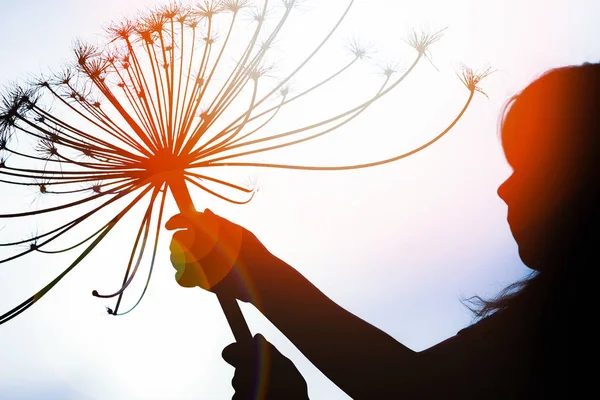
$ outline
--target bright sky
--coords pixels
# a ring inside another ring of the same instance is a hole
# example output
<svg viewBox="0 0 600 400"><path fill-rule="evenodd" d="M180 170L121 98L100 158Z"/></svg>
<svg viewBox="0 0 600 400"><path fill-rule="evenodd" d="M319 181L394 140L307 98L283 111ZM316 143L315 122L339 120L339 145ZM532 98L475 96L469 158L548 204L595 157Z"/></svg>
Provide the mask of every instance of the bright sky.
<svg viewBox="0 0 600 400"><path fill-rule="evenodd" d="M309 122L346 98L367 98L381 78L373 65L391 61L407 68L414 53L401 39L411 27L449 28L443 39L432 47L432 63L422 62L404 84L362 116L329 138L270 158L320 164L367 161L394 155L422 143L447 125L469 95L454 74L462 62L476 69L490 65L498 71L480 84L490 98L478 95L463 119L449 135L423 153L390 165L362 171L322 173L249 169L239 172L241 178L257 177L260 190L252 204L234 207L200 193L193 193L198 208L206 207L252 230L274 254L291 264L343 307L385 331L414 350L422 350L456 333L472 320L459 299L474 294L490 296L528 271L518 259L516 246L505 221L506 207L496 195L497 186L511 173L502 155L496 127L503 102L548 68L600 60L598 43L600 3L593 0L505 0L492 3L472 0L442 1L358 0L336 39L340 49L344 38L355 37L374 43L374 57L324 94L315 97L288 124ZM142 305L128 316L117 318L106 315L103 302L91 296L93 288L115 288L126 265L127 254L120 244L132 242L135 227L124 226L34 307L0 328L0 399L230 399L233 369L220 358L221 350L233 340L214 296L199 289L182 289L176 284L168 258L168 235L163 236L155 275ZM58 67L69 58L73 38L97 38L105 23L157 3L153 0L106 0L98 1L56 0L52 2L3 2L0 30L0 85ZM59 273L72 257L50 258L36 255L0 266L0 314L13 307ZM324 5L308 0L284 39L277 43L279 59L299 58L345 8L347 1L336 0ZM261 332L296 364L306 378L312 399L344 399L348 398L303 357L283 335L249 305L241 305L253 332ZM325 75L329 63L348 56L334 46L309 70L315 80ZM17 199L2 185L0 203L2 209L32 202L36 194ZM193 341L193 350L181 352L182 344ZM22 228L20 236L32 235L32 226ZM169 204L169 216L176 210Z"/></svg>

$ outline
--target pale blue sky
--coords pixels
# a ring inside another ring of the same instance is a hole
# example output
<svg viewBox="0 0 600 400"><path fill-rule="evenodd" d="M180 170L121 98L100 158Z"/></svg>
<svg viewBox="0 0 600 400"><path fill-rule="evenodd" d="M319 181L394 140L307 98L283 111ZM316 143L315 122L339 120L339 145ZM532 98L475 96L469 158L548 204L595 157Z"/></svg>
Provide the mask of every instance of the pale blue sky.
<svg viewBox="0 0 600 400"><path fill-rule="evenodd" d="M208 207L252 230L272 252L295 267L338 303L418 351L449 337L470 322L470 316L458 300L465 295L491 295L528 271L518 259L516 246L505 221L506 207L496 195L497 186L511 173L502 155L497 129L499 111L506 100L542 72L553 67L600 60L598 16L600 4L593 0L505 0L492 3L472 0L444 1L358 0L342 31L376 43L376 59L409 63L410 50L401 40L409 27L449 27L446 36L432 48L434 67L424 61L407 83L329 141L301 149L288 156L326 163L332 151L360 161L386 156L424 141L445 125L467 95L453 73L462 61L476 68L490 64L498 71L481 84L490 99L478 95L462 121L447 137L423 153L391 165L369 170L337 173L249 170L241 174L256 176L261 190L250 205L233 207L201 194L196 198L198 208ZM103 303L89 294L97 286L114 287L127 254L118 252L120 241L130 239L134 231L120 230L105 246L106 256L95 253L29 311L0 328L0 399L39 399L42 392L50 399L230 399L232 370L220 357L221 349L233 340L213 295L199 290L183 290L176 285L168 259L168 236L163 236L156 273L144 302L134 313L117 319L104 314ZM102 39L102 24L157 2L153 0L51 1L3 1L0 13L0 85L60 66L68 57L72 40L77 37ZM0 266L0 314L9 309L61 270L70 258L51 259L36 256ZM309 384L311 399L347 399L274 328L250 306L242 305L253 331L262 333L296 363ZM279 43L281 57L297 55L348 2L336 0L324 5L308 0L291 33ZM349 79L336 89L339 96L360 95L358 81ZM0 207L32 201L12 198L4 185L0 190ZM357 70L360 82L376 79L375 70L367 65ZM191 353L178 353L179 342L197 342ZM314 114L324 108L314 99Z"/></svg>

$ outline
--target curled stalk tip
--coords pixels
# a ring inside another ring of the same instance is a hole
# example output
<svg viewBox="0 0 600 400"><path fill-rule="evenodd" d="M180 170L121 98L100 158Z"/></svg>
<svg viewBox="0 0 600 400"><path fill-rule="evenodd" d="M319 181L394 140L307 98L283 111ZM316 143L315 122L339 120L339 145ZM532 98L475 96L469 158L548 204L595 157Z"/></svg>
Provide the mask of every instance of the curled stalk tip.
<svg viewBox="0 0 600 400"><path fill-rule="evenodd" d="M480 82L488 76L492 74L495 70L488 66L482 69L477 71L470 68L464 65L461 66L461 71L457 73L461 81L470 91L475 92L475 91L480 93L487 97L488 97L486 93L478 86Z"/></svg>

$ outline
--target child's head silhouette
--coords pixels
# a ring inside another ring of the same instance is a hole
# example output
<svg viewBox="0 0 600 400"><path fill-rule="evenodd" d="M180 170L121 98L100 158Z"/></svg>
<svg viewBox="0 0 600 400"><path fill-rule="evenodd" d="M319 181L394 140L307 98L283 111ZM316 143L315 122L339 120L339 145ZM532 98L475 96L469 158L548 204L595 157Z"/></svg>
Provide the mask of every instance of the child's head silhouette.
<svg viewBox="0 0 600 400"><path fill-rule="evenodd" d="M533 82L507 104L501 127L502 141L507 160L513 168L513 174L500 186L498 193L508 206L508 221L515 239L519 246L519 253L524 263L531 268L541 271L555 270L563 266L587 260L593 252L591 229L599 228L600 144L600 64L585 64L550 70Z"/></svg>

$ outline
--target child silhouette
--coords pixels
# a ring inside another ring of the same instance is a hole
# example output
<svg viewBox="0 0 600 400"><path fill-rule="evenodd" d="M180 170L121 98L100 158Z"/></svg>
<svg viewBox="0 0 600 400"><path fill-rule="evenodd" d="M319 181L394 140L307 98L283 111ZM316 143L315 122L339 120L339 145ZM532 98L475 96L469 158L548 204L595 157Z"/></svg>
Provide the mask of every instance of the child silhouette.
<svg viewBox="0 0 600 400"><path fill-rule="evenodd" d="M182 229L174 233L171 247L173 264L178 270L178 279L183 286L196 286L252 303L293 342L306 357L353 399L447 398L464 399L577 398L582 368L573 355L576 340L583 340L587 331L576 319L577 312L587 305L582 298L584 273L600 263L594 238L600 222L600 64L584 64L549 70L508 102L502 115L501 138L507 161L513 169L512 175L500 186L498 193L508 206L507 221L518 245L521 259L532 271L528 278L510 285L494 299L473 298L467 305L476 313L476 322L446 340L420 352L413 351L383 332L338 306L293 268L270 253L251 232L207 210L192 216L175 215L167 224L167 229ZM237 398L307 398L306 385L293 365L261 337L256 336L251 344L234 344L225 349L224 356L237 369L234 384ZM257 383L261 378L262 391L258 394ZM269 365L278 367L265 374Z"/></svg>

